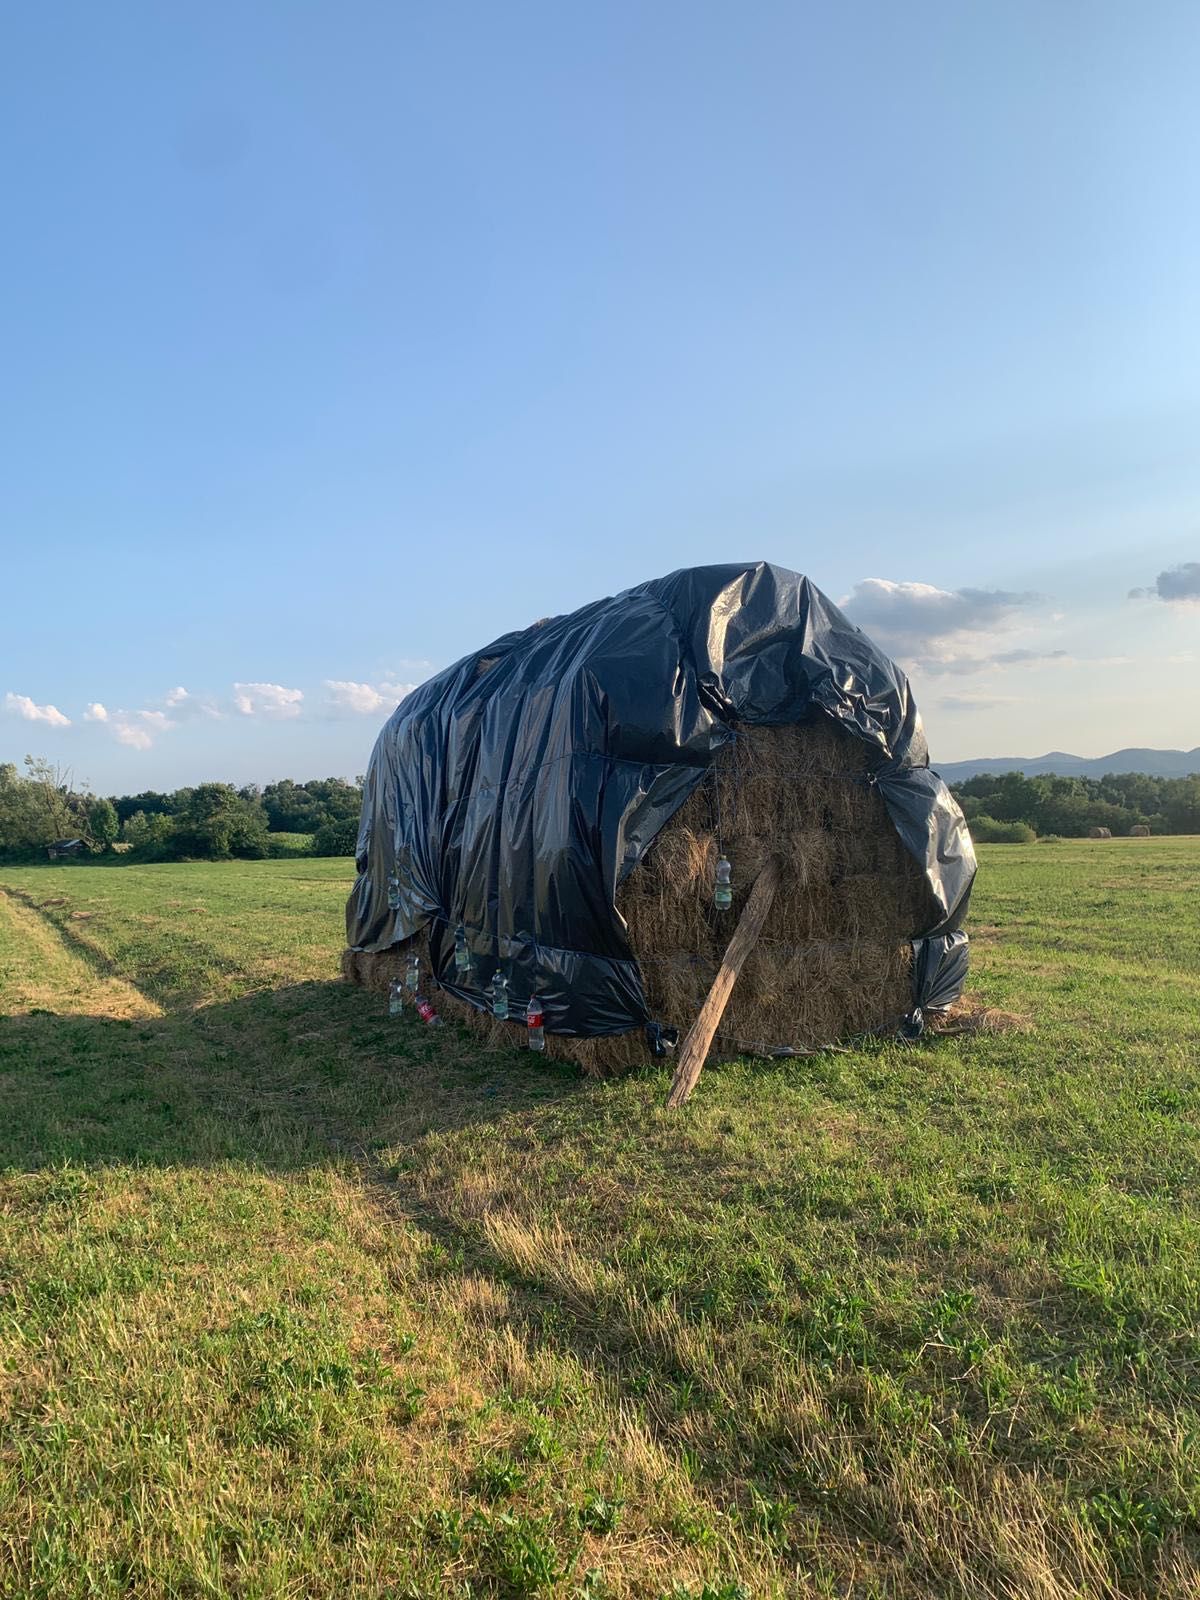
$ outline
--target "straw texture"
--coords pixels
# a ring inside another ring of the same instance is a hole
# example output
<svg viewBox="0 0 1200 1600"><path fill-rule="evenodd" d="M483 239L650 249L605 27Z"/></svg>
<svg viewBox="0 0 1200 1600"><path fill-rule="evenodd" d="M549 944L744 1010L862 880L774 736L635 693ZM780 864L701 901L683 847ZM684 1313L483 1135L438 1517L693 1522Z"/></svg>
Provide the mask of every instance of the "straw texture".
<svg viewBox="0 0 1200 1600"><path fill-rule="evenodd" d="M758 944L747 959L713 1045L716 1057L812 1049L848 1036L890 1027L910 1007L911 936L936 920L936 909L919 865L906 853L867 774L867 751L862 742L825 722L739 730L737 740L719 753L708 775L618 890L617 904L642 971L651 1016L685 1033L707 994L755 877L771 853L780 855L783 867L779 889ZM589 1074L603 1075L629 1069L650 1059L641 1030L614 1038L584 1039L547 1036L548 1053L573 1059ZM382 954L345 951L342 972L349 980L383 992L414 946L425 954L423 934ZM497 1044L522 1042L523 1023L501 1022L441 992L436 1003ZM733 908L718 912L713 903L716 864L721 853L732 863Z"/></svg>

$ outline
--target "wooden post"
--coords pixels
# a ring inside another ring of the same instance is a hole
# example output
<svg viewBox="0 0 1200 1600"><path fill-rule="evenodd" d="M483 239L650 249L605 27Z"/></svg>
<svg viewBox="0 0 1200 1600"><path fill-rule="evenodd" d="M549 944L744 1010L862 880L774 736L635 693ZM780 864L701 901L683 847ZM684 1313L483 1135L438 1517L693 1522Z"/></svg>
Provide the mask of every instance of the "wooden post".
<svg viewBox="0 0 1200 1600"><path fill-rule="evenodd" d="M780 860L773 855L760 871L725 953L721 966L705 1001L684 1041L666 1104L671 1109L684 1104L693 1092L739 973L761 932L777 891L780 873Z"/></svg>

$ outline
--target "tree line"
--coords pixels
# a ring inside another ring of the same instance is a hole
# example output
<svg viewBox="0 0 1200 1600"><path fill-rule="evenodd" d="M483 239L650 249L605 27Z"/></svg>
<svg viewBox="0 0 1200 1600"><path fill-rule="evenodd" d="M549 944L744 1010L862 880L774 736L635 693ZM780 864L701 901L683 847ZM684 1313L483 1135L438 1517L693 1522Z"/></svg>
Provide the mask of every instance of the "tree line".
<svg viewBox="0 0 1200 1600"><path fill-rule="evenodd" d="M118 854L137 860L260 858L284 854L354 855L363 784L333 777L300 783L286 778L263 788L214 782L172 791L101 797L75 785L69 773L40 758L26 756L23 773L13 764L0 764L0 859L37 859L59 840L80 839L88 855ZM1200 834L1200 774L1182 778L1160 778L1136 773L1107 775L1099 779L1015 773L977 776L952 787L977 840L1017 841L1049 836L1085 836L1093 827L1108 827L1115 836L1145 825L1154 833Z"/></svg>
<svg viewBox="0 0 1200 1600"><path fill-rule="evenodd" d="M1027 777L1019 771L995 775L979 775L951 787L978 841L1015 842L1045 836L1080 837L1096 827L1108 827L1114 835L1128 834L1133 827L1146 826L1155 834L1200 834L1200 773L1182 778L1165 778L1136 773L1106 775L1100 778L1043 775Z"/></svg>
<svg viewBox="0 0 1200 1600"><path fill-rule="evenodd" d="M87 855L117 854L139 860L260 858L284 854L352 855L355 850L362 799L362 784L335 777L299 783L288 778L262 788L213 782L167 792L147 791L134 795L100 797L75 784L70 773L40 758L26 756L22 772L12 763L0 764L0 859L44 858L48 848L66 840L80 840Z"/></svg>

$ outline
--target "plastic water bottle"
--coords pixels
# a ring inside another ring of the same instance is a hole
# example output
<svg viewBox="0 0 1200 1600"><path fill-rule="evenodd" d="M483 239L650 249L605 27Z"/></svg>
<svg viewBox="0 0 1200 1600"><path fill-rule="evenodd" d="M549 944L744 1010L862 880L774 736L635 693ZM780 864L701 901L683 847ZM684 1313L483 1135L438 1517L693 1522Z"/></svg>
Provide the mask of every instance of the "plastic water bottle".
<svg viewBox="0 0 1200 1600"><path fill-rule="evenodd" d="M497 971L494 977L492 986L493 1000L493 1015L500 1020L507 1020L509 1013L508 981L502 971Z"/></svg>
<svg viewBox="0 0 1200 1600"><path fill-rule="evenodd" d="M402 1015L404 1008L404 986L400 978L394 978L390 981L388 994L389 998L388 1006L389 1016L396 1017Z"/></svg>
<svg viewBox="0 0 1200 1600"><path fill-rule="evenodd" d="M420 982L420 970L421 964L419 954L414 952L408 959L405 981L405 985L408 992L415 996L418 990Z"/></svg>
<svg viewBox="0 0 1200 1600"><path fill-rule="evenodd" d="M400 880L397 872L394 868L387 878L387 902L389 910L396 911L400 906Z"/></svg>
<svg viewBox="0 0 1200 1600"><path fill-rule="evenodd" d="M425 1024L432 1027L440 1027L442 1023L431 1001L425 997L418 995L415 1002L417 1013Z"/></svg>
<svg viewBox="0 0 1200 1600"><path fill-rule="evenodd" d="M539 1052L545 1052L545 1042L544 1017L540 999L534 995L528 1002L526 1016L528 1049Z"/></svg>
<svg viewBox="0 0 1200 1600"><path fill-rule="evenodd" d="M716 866L716 882L714 892L714 904L720 910L728 910L732 903L731 872L731 865L727 857L721 856Z"/></svg>
<svg viewBox="0 0 1200 1600"><path fill-rule="evenodd" d="M471 958L467 943L466 929L461 921L456 927L454 936L455 944L454 956L456 970L460 977L465 977L471 970Z"/></svg>

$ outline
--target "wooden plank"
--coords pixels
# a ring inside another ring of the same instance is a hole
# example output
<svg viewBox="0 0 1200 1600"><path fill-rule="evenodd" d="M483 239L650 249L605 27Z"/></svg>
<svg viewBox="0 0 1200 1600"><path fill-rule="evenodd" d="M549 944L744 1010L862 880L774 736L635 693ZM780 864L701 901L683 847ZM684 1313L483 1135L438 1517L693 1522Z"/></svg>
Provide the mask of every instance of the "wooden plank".
<svg viewBox="0 0 1200 1600"><path fill-rule="evenodd" d="M778 888L780 873L780 860L773 855L760 871L725 953L721 966L705 1001L684 1041L666 1105L676 1109L687 1101L695 1087L739 973L761 932Z"/></svg>

